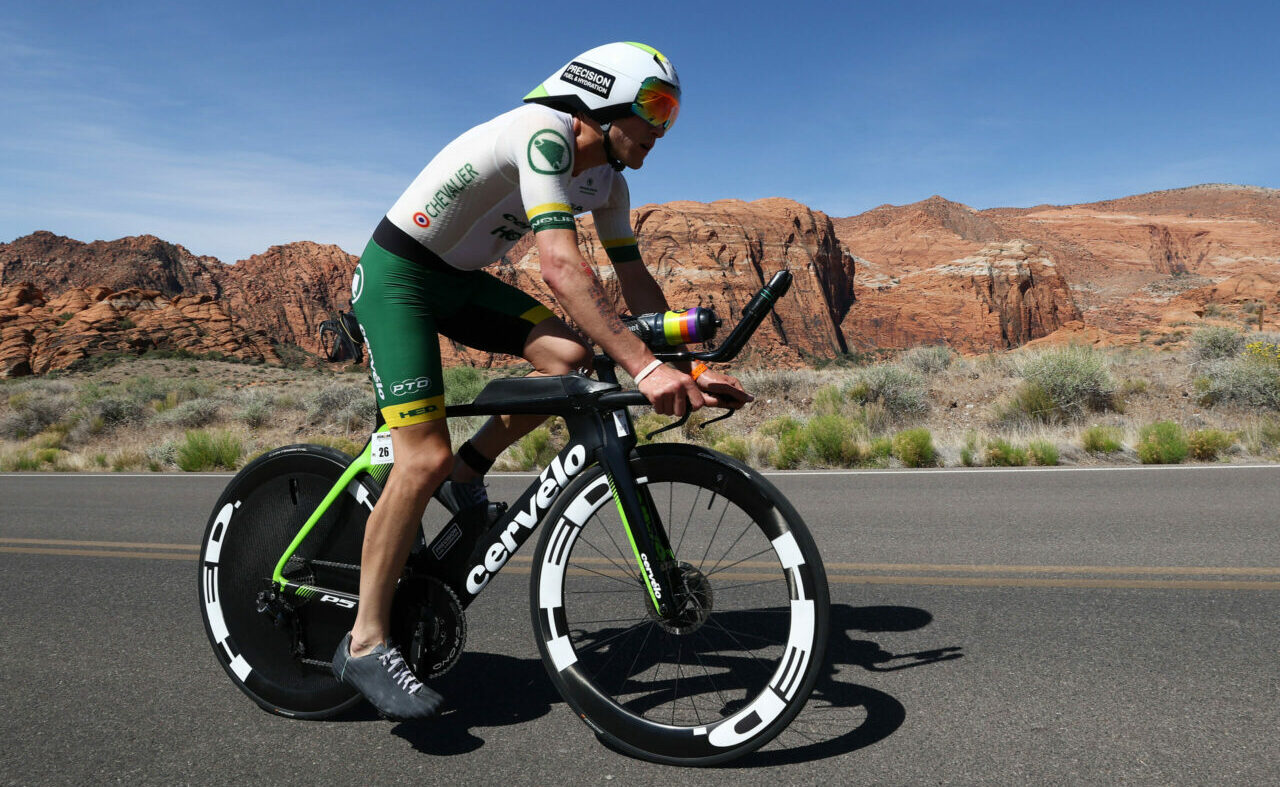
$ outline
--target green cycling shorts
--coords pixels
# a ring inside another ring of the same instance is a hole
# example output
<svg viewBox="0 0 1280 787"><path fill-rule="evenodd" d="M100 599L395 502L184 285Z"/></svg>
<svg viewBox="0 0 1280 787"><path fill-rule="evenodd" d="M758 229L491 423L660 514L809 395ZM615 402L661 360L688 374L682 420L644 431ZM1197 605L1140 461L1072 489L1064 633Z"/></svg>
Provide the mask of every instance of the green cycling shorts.
<svg viewBox="0 0 1280 787"><path fill-rule="evenodd" d="M390 224L384 220L362 254L352 280L352 309L363 329L378 406L391 428L445 417L444 393L439 334L478 350L520 356L532 328L554 314L531 296L480 270L464 271L452 267L393 227L399 238L385 229ZM387 245L414 259L387 251Z"/></svg>

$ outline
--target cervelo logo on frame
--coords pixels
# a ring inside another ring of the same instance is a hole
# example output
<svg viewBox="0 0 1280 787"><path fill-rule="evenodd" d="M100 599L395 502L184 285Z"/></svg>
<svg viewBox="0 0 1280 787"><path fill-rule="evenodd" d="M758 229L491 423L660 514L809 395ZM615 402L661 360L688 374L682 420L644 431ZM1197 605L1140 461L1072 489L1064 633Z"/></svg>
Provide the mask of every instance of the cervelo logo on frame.
<svg viewBox="0 0 1280 787"><path fill-rule="evenodd" d="M589 91L603 98L609 98L615 80L614 76L577 61L573 61L565 69L559 79Z"/></svg>
<svg viewBox="0 0 1280 787"><path fill-rule="evenodd" d="M562 464L559 456L555 457L550 465L541 472L539 490L530 498L528 510L517 511L513 519L499 537L486 551L483 563L472 568L467 576L466 589L471 594L478 594L487 584L493 573L497 572L528 536L555 499L572 478L586 466L586 449L581 445L575 445L568 451Z"/></svg>

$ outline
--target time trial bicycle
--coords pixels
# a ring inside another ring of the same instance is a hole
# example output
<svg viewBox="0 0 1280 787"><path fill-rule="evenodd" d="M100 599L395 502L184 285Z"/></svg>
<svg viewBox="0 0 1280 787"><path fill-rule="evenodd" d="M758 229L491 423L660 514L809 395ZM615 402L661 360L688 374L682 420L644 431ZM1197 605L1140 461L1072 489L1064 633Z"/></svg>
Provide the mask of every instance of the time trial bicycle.
<svg viewBox="0 0 1280 787"><path fill-rule="evenodd" d="M628 407L649 405L640 391L621 389L612 359L597 356L598 381L579 375L495 379L469 404L448 407L447 416L542 414L565 419L568 442L510 507L496 505L492 517L473 526L456 516L429 542L420 535L397 587L392 612L393 636L417 677L427 682L457 664L468 634L465 611L540 526L530 577L530 613L539 651L552 682L567 703L602 740L633 756L671 764L712 765L738 757L771 741L801 711L823 669L829 614L828 584L818 550L798 512L768 480L743 463L705 447L666 443L639 444ZM336 646L355 620L364 526L392 466L379 460L380 440L371 439L356 458L317 444L273 449L240 470L214 506L200 549L199 594L205 629L219 661L235 684L262 708L283 716L314 719L332 716L363 700L353 689L335 680L330 666ZM724 361L735 357L792 281L782 270L754 296L724 344L708 351L657 352L659 359Z"/></svg>

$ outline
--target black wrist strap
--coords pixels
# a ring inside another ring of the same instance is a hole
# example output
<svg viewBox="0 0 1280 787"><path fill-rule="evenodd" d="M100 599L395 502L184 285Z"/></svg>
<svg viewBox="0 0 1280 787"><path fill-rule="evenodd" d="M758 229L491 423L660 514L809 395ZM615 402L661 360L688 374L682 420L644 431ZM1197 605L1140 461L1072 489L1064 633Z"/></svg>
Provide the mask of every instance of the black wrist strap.
<svg viewBox="0 0 1280 787"><path fill-rule="evenodd" d="M494 462L494 459L489 459L483 456L468 440L459 447L457 453L458 458L464 462L474 471L478 474L483 476L490 470Z"/></svg>

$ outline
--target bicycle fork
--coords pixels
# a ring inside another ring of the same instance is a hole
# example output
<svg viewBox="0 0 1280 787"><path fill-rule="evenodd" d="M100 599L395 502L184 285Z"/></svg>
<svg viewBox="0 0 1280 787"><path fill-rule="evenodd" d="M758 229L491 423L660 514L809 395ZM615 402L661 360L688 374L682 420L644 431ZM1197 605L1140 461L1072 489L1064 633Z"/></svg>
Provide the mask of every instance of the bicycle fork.
<svg viewBox="0 0 1280 787"><path fill-rule="evenodd" d="M629 413L624 409L611 413L617 435L604 434L599 453L600 461L606 475L614 501L634 554L641 577L657 617L666 620L675 617L680 611L675 599L676 581L675 575L676 561L669 539L648 490L636 481L628 459L637 442Z"/></svg>

